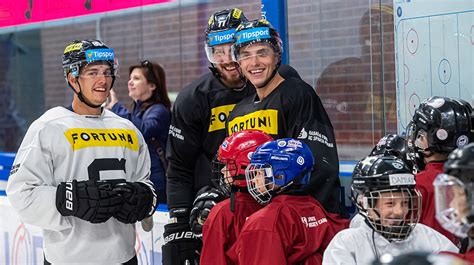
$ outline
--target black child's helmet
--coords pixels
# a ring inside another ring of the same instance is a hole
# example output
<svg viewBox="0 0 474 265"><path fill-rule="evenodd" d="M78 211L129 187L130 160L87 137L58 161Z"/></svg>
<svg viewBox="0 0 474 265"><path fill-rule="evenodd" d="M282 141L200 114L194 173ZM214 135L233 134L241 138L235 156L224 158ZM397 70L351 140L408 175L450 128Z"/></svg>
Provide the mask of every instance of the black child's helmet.
<svg viewBox="0 0 474 265"><path fill-rule="evenodd" d="M472 108L470 104L464 100L452 98L435 96L427 99L419 105L414 114L411 121L407 127L407 140L408 154L420 171L425 167L424 157L431 155L433 152L447 155L455 149L464 146L473 140L472 127L473 118L472 113ZM418 142L422 137L427 137L428 147L421 147Z"/></svg>
<svg viewBox="0 0 474 265"><path fill-rule="evenodd" d="M395 134L387 134L380 139L378 143L374 146L370 154L371 156L376 155L393 155L401 159L408 165L410 169L413 169L413 162L408 159L407 151L406 142L405 138L399 135Z"/></svg>

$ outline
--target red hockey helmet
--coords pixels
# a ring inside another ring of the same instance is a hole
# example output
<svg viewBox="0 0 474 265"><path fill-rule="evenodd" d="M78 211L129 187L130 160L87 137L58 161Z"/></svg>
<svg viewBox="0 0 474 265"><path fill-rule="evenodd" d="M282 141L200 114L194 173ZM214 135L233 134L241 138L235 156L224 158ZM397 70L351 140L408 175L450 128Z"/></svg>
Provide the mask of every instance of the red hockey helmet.
<svg viewBox="0 0 474 265"><path fill-rule="evenodd" d="M242 187L246 187L245 170L249 163L251 155L256 149L256 148L265 143L274 139L271 136L259 130L246 130L237 132L226 138L219 148L215 161L213 175L213 181L215 185L227 194L230 190L231 185Z"/></svg>

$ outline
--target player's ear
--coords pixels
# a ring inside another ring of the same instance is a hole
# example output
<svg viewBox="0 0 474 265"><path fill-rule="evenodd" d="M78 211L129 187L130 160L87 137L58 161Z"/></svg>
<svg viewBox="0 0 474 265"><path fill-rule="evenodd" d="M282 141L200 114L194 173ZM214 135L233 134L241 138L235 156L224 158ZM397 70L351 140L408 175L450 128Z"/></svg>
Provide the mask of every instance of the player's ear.
<svg viewBox="0 0 474 265"><path fill-rule="evenodd" d="M76 78L71 74L73 73L68 73L67 75L67 79L69 83L76 92L78 92L79 91L78 86L78 82L77 78Z"/></svg>
<svg viewBox="0 0 474 265"><path fill-rule="evenodd" d="M77 82L77 79L74 77L73 77L72 73L68 73L67 75L67 79L69 83L74 84L78 83Z"/></svg>

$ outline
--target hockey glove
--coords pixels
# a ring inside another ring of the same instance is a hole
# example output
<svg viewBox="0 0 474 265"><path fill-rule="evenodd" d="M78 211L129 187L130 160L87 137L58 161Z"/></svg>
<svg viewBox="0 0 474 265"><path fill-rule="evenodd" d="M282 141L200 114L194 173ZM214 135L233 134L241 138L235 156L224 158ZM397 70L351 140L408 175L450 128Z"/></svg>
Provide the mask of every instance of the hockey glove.
<svg viewBox="0 0 474 265"><path fill-rule="evenodd" d="M140 182L127 182L123 183L120 183L114 186L113 190L119 194L123 199L123 204L121 208L114 214L114 217L121 222L126 223L134 223L152 215L154 213L157 206L157 197L152 187L144 183Z"/></svg>
<svg viewBox="0 0 474 265"><path fill-rule="evenodd" d="M198 236L202 236L202 226L207 219L211 209L219 202L227 198L220 190L209 186L204 186L206 187L201 188L197 193L196 199L194 200L193 207L190 214L190 224L191 230Z"/></svg>
<svg viewBox="0 0 474 265"><path fill-rule="evenodd" d="M122 205L122 198L113 189L113 183L106 181L97 181L93 180L81 181L73 180L66 182L62 182L58 185L56 193L56 206L58 211L64 216L74 216L92 223L99 223L106 222Z"/></svg>
<svg viewBox="0 0 474 265"><path fill-rule="evenodd" d="M188 223L173 223L165 225L163 234L165 243L162 247L162 264L165 265L184 265L182 264L198 265L200 257L200 251L202 247L202 241L197 237L190 231Z"/></svg>

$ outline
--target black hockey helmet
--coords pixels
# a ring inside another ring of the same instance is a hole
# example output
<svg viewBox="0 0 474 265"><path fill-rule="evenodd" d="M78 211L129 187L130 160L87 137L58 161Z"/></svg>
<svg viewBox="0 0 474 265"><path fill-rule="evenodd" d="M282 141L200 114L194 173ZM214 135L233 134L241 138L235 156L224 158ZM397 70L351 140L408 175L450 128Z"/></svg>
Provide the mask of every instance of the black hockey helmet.
<svg viewBox="0 0 474 265"><path fill-rule="evenodd" d="M387 134L381 138L377 144L375 145L370 153L371 156L378 155L393 155L403 160L411 170L413 167L413 162L407 158L407 151L406 142L405 138L399 135L395 134Z"/></svg>
<svg viewBox="0 0 474 265"><path fill-rule="evenodd" d="M463 100L451 98L434 96L427 99L419 105L415 112L411 121L407 127L407 146L409 155L419 169L423 169L425 165L423 152L432 152L448 154L456 148L461 147L471 142L473 138L472 127L473 117L471 104ZM416 145L416 139L421 136L427 137L428 147L423 149Z"/></svg>
<svg viewBox="0 0 474 265"><path fill-rule="evenodd" d="M62 64L64 76L68 84L78 96L80 100L90 107L97 108L102 105L95 105L87 101L82 94L81 91L77 92L68 81L68 74L71 73L74 78L78 78L80 74L81 68L82 68L91 63L102 63L110 65L112 77L111 89L118 74L118 61L115 57L114 50L106 46L102 41L98 40L87 39L85 40L75 40L67 45L62 56Z"/></svg>
<svg viewBox="0 0 474 265"><path fill-rule="evenodd" d="M215 12L210 16L208 21L208 25L205 31L206 39L206 44L211 47L215 45L227 43L232 43L235 30L242 22L247 21L247 19L244 14L240 9L236 8L232 8L230 9L226 9Z"/></svg>
<svg viewBox="0 0 474 265"><path fill-rule="evenodd" d="M376 232L380 234L390 241L400 241L406 239L410 234L419 220L421 212L421 195L415 188L415 177L412 173L410 168L405 164L403 160L391 155L384 155L380 156L368 156L359 161L356 165L353 172L351 188L352 192L352 198L358 209L360 214L364 216L366 220ZM408 200L408 204L405 215L399 218L397 224L387 225L385 217L380 214L382 211L376 202L382 197L394 200Z"/></svg>
<svg viewBox="0 0 474 265"><path fill-rule="evenodd" d="M267 20L261 19L259 20L254 20L241 23L235 32L234 38L234 42L232 46L234 60L238 61L240 49L246 46L257 43L265 42L270 44L273 49L275 53L281 54L283 50L282 42L281 38L279 34L273 26Z"/></svg>
<svg viewBox="0 0 474 265"><path fill-rule="evenodd" d="M455 176L465 183L474 182L474 143L470 143L462 148L457 149L450 154L447 160L444 165L444 173Z"/></svg>
<svg viewBox="0 0 474 265"><path fill-rule="evenodd" d="M208 25L205 31L206 38L205 43L205 50L208 60L211 64L220 63L228 63L232 60L230 46L227 51L215 47L216 45L229 44L233 42L233 39L236 28L243 22L248 20L239 8L232 8L215 12L211 15L208 21Z"/></svg>
<svg viewBox="0 0 474 265"><path fill-rule="evenodd" d="M85 40L75 40L67 45L63 53L62 58L62 66L64 71L64 75L66 78L68 73L72 73L74 77L79 76L80 68L88 63L97 62L104 62L109 64L112 68L114 75L118 74L117 73L118 67L115 58L114 50L106 46L102 41L98 40L92 40L89 39Z"/></svg>

